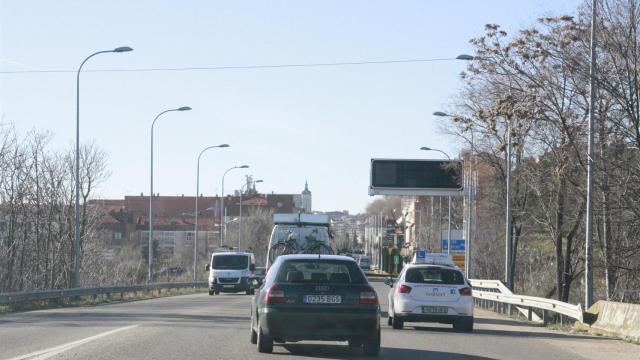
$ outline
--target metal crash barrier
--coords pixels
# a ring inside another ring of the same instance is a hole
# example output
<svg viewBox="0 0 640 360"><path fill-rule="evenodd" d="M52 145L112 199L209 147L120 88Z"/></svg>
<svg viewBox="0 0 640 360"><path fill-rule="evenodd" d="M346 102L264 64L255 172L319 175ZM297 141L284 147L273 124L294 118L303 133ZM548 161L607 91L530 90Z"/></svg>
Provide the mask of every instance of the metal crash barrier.
<svg viewBox="0 0 640 360"><path fill-rule="evenodd" d="M557 300L514 294L499 280L484 280L470 279L469 281L473 288L473 295L476 305L480 307L502 313L511 314L514 310L527 317L529 321L548 323L550 320L550 313L555 313L560 315L560 320L563 321L563 316L575 320L583 322L583 311L580 305L575 305L563 302Z"/></svg>

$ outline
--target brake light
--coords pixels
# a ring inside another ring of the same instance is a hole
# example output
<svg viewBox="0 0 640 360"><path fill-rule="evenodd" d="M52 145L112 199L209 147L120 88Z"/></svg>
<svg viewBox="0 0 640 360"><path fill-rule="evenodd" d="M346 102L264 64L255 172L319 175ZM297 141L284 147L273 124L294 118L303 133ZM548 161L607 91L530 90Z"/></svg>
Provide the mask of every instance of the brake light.
<svg viewBox="0 0 640 360"><path fill-rule="evenodd" d="M277 285L272 285L267 291L265 300L266 304L280 303L284 303L284 291Z"/></svg>
<svg viewBox="0 0 640 360"><path fill-rule="evenodd" d="M472 289L470 287L466 287L464 288L460 288L459 290L459 294L462 296L472 296Z"/></svg>
<svg viewBox="0 0 640 360"><path fill-rule="evenodd" d="M360 292L359 304L378 305L378 300L377 295L373 288L367 287Z"/></svg>
<svg viewBox="0 0 640 360"><path fill-rule="evenodd" d="M406 285L403 284L398 287L398 293L410 293L412 289L410 286Z"/></svg>

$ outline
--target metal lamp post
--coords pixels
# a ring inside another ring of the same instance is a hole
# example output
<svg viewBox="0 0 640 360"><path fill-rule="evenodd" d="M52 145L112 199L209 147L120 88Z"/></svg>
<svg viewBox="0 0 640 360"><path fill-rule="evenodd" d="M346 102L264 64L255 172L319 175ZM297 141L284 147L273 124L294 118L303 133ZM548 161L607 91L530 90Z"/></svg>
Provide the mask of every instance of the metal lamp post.
<svg viewBox="0 0 640 360"><path fill-rule="evenodd" d="M511 118L509 118L507 132L506 171L506 198L505 221L505 284L509 289L513 289L512 278L512 221L511 188L512 150L511 127L512 127ZM464 54L459 56L455 59L464 60L482 60L491 61L491 59L486 57L476 57ZM587 206L587 211L586 238L590 239L591 224L590 223L589 206ZM585 262L586 264L590 263L589 255L590 245L590 241L587 239L586 244L587 259ZM592 70L595 63L593 56L594 49L593 46L593 26L592 29ZM442 112L438 112L433 115L440 116L448 116ZM589 270L585 270L585 276L587 279L590 275ZM509 76L509 93L511 90L511 76ZM587 191L587 202L589 205L589 191ZM590 162L591 157L588 158L588 174ZM595 6L594 4L593 14L595 18ZM593 79L593 69L592 71L592 81ZM591 126L589 129L591 135ZM589 187L589 179L588 181L588 189ZM595 0L592 1L595 4Z"/></svg>
<svg viewBox="0 0 640 360"><path fill-rule="evenodd" d="M154 148L153 144L154 134L154 128L155 124L159 117L166 113L176 111L190 111L192 107L184 106L179 108L174 109L170 109L163 111L156 116L153 121L151 126L150 147L150 185L149 208L149 224L148 255L148 281L151 282L152 274L152 268L153 256L152 252L153 230L153 171L153 152Z"/></svg>
<svg viewBox="0 0 640 360"><path fill-rule="evenodd" d="M241 246L242 223L242 195L244 188L246 184L246 183L241 186L239 200L239 221L238 242L238 250L240 250ZM262 180L256 180L252 182L255 183L261 183L264 181Z"/></svg>
<svg viewBox="0 0 640 360"><path fill-rule="evenodd" d="M594 117L595 113L594 109L597 102L596 85L597 80L596 47L596 27L597 5L596 0L592 0L592 12L590 42L590 80L589 85L590 89L589 104L589 111L588 115L589 119L588 127L587 188L587 202L585 236L585 310L593 305L593 293L592 246L593 217L592 213L593 201L593 179L594 157Z"/></svg>
<svg viewBox="0 0 640 360"><path fill-rule="evenodd" d="M447 254L451 254L451 219L452 205L451 200L452 202L451 196L448 196L448 231L447 250ZM449 155L445 152L441 150L428 147L424 146L426 147L421 147L420 150L427 151L436 151L441 153L445 155L450 162L452 160L451 159Z"/></svg>
<svg viewBox="0 0 640 360"><path fill-rule="evenodd" d="M72 287L80 287L80 267L81 261L80 256L80 203L79 199L80 195L80 178L79 174L80 160L80 144L79 135L80 117L79 113L80 103L80 73L85 63L91 58L99 54L106 53L119 53L132 51L133 49L125 46L110 50L99 51L92 54L85 58L80 65L77 72L76 95L76 138L75 161L75 226L74 249L73 276L72 283Z"/></svg>
<svg viewBox="0 0 640 360"><path fill-rule="evenodd" d="M194 243L194 256L193 273L193 277L194 283L197 279L197 255L198 233L198 229L199 205L198 201L200 192L199 191L199 183L200 163L201 155L208 150L215 148L226 148L231 145L225 144L220 145L205 147L199 154L197 160L197 166L196 187L195 210L195 220Z"/></svg>
<svg viewBox="0 0 640 360"><path fill-rule="evenodd" d="M225 233L224 224L224 197L225 199L224 190L224 180L227 173L234 169L249 168L249 165L243 165L239 166L235 166L230 168L225 171L222 177L221 195L220 214L220 246L222 247L224 240Z"/></svg>
<svg viewBox="0 0 640 360"><path fill-rule="evenodd" d="M470 261L471 249L471 237L472 229L471 225L472 221L473 196L474 188L473 180L474 166L474 161L471 161L469 165L469 176L467 182L469 188L468 199L467 224L467 231L466 236L467 240L465 245L465 271L468 278L471 274L470 269L471 259ZM434 116L443 117L455 117L455 116L442 112L438 111L433 113ZM473 152L474 142L474 134L471 130L471 147Z"/></svg>

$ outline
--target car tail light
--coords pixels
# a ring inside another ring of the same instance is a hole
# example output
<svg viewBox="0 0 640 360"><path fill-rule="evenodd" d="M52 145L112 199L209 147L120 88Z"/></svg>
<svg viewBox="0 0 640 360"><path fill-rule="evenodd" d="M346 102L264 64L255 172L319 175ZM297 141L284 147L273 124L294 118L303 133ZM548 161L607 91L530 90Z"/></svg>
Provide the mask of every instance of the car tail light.
<svg viewBox="0 0 640 360"><path fill-rule="evenodd" d="M266 304L280 303L284 303L284 291L277 285L272 285L267 291L265 300Z"/></svg>
<svg viewBox="0 0 640 360"><path fill-rule="evenodd" d="M378 300L377 295L373 288L369 287L368 287L360 291L359 305L360 304L376 305L378 304Z"/></svg>
<svg viewBox="0 0 640 360"><path fill-rule="evenodd" d="M410 286L406 285L403 284L398 287L398 293L410 293L412 289Z"/></svg>
<svg viewBox="0 0 640 360"><path fill-rule="evenodd" d="M462 296L472 296L472 289L468 287L464 287L466 288L460 288L459 290L459 294Z"/></svg>

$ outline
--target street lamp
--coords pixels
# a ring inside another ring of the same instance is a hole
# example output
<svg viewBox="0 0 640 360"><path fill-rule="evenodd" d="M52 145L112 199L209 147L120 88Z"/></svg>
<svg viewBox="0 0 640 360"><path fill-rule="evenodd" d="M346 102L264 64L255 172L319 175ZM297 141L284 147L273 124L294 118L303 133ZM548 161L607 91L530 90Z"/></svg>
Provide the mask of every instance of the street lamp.
<svg viewBox="0 0 640 360"><path fill-rule="evenodd" d="M224 197L225 199L224 192L224 180L227 173L232 170L237 169L249 168L249 165L242 165L240 166L235 166L230 168L225 171L222 177L222 184L220 212L220 246L222 247L224 240L225 231L224 226Z"/></svg>
<svg viewBox="0 0 640 360"><path fill-rule="evenodd" d="M466 235L467 240L465 246L465 271L468 278L471 274L470 268L471 262L471 240L472 228L471 224L472 222L473 196L474 188L473 183L474 165L474 161L471 161L469 165L469 173L468 180L466 180L469 189L468 194L467 228ZM433 113L434 116L443 117L448 117L455 118L455 116L439 111ZM473 152L474 144L474 134L471 130L471 147Z"/></svg>
<svg viewBox="0 0 640 360"><path fill-rule="evenodd" d="M80 100L80 73L85 63L91 58L99 54L106 53L119 53L131 51L134 49L125 46L110 50L99 51L92 54L85 58L80 65L77 72L76 117L76 134L75 169L75 226L74 249L73 277L72 286L75 288L80 286L80 265L81 261L80 256L80 204L79 200L80 194L80 179L79 175L80 151L79 128L80 124L79 108Z"/></svg>
<svg viewBox="0 0 640 360"><path fill-rule="evenodd" d="M195 218L194 251L193 278L194 282L196 281L197 267L197 253L198 231L198 224L199 210L198 206L199 194L199 187L200 160L203 153L209 149L218 148L226 148L231 145L225 144L220 144L220 145L205 147L199 154L197 160L196 192L195 205Z"/></svg>
<svg viewBox="0 0 640 360"><path fill-rule="evenodd" d="M190 111L192 107L184 106L179 108L165 110L158 114L154 119L151 126L150 157L150 185L149 208L149 224L148 255L148 281L151 282L152 272L152 252L153 230L153 171L153 152L154 148L153 144L154 134L154 128L155 124L159 117L166 113L176 111Z"/></svg>
<svg viewBox="0 0 640 360"><path fill-rule="evenodd" d="M246 183L241 186L239 200L239 221L238 242L238 250L240 250L240 246L242 227L242 195L245 185L249 185ZM255 183L261 183L264 181L262 180L256 180L252 182Z"/></svg>
<svg viewBox="0 0 640 360"><path fill-rule="evenodd" d="M467 61L473 60L477 59L473 56L465 54L461 54L456 57L457 60L465 60Z"/></svg>
<svg viewBox="0 0 640 360"><path fill-rule="evenodd" d="M451 201L452 201L450 194L448 197L448 229L447 250L447 254L451 254L451 219L452 205ZM436 151L441 153L445 155L450 162L452 160L451 159L449 155L445 152L441 150L424 146L419 149L425 151Z"/></svg>

